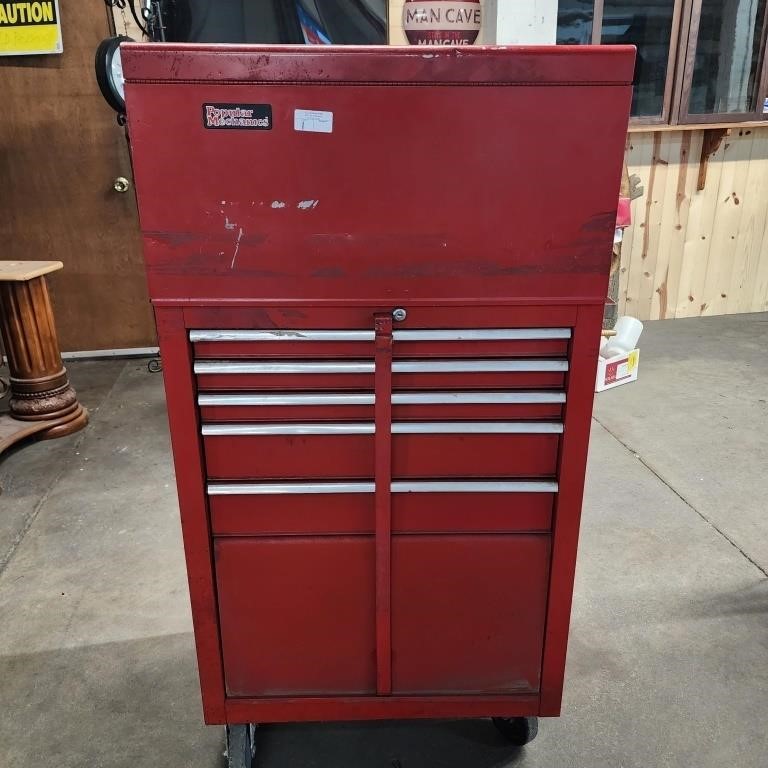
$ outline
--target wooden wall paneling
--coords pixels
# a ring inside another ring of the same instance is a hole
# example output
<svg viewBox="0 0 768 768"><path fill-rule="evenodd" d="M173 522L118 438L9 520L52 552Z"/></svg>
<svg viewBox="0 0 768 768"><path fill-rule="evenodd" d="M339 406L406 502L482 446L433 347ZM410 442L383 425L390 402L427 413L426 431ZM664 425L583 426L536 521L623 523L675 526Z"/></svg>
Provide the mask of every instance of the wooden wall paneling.
<svg viewBox="0 0 768 768"><path fill-rule="evenodd" d="M704 130L632 133L627 147L628 172L638 174L645 189L644 196L632 202L632 226L626 230L621 254L619 312L638 316L641 320L768 310L768 128L733 128L708 159L703 189L698 190L701 152L705 136Z"/></svg>
<svg viewBox="0 0 768 768"><path fill-rule="evenodd" d="M714 223L704 286L702 315L718 315L726 312L737 241L743 208L742 201L744 197L752 145L752 135L744 135L744 131L734 129L731 135L723 140L723 151L722 168L715 206Z"/></svg>
<svg viewBox="0 0 768 768"><path fill-rule="evenodd" d="M696 313L693 306L695 300L691 292L691 285L699 256L697 250L687 245L689 229L698 229L701 221L702 196L697 193L698 165L702 145L703 131L688 131L691 139L688 155L689 160L687 169L685 193L687 197L685 204L685 223L679 222L683 227L679 232L679 238L674 259L677 265L676 289L674 299L674 317L685 317Z"/></svg>
<svg viewBox="0 0 768 768"><path fill-rule="evenodd" d="M760 309L753 306L753 293L761 257L764 259L768 257L763 250L763 239L766 227L768 203L768 132L755 133L747 129L743 132L752 136L751 149L743 198L740 203L742 207L740 221L726 306L726 313L748 312Z"/></svg>
<svg viewBox="0 0 768 768"><path fill-rule="evenodd" d="M685 139L683 132L676 132L662 139L658 162L664 166L664 175L657 175L657 184L663 181L664 189L659 191L660 206L651 208L654 216L658 218L658 236L656 260L655 266L651 274L652 287L649 316L664 319L674 315L673 311L669 314L670 306L669 288L670 268L676 273L675 267L678 260L673 253L675 227L679 226L679 180L685 165L681 163L682 146Z"/></svg>
<svg viewBox="0 0 768 768"><path fill-rule="evenodd" d="M687 312L690 302L686 284L688 277L684 272L686 265L683 257L691 203L696 192L697 183L696 162L701 153L702 131L683 131L681 135L681 142L675 194L675 211L670 234L670 264L667 285L667 310L666 317L671 318Z"/></svg>
<svg viewBox="0 0 768 768"><path fill-rule="evenodd" d="M759 260L756 266L754 277L754 285L751 294L750 311L757 312L768 311L768 223L764 229L759 254Z"/></svg>
<svg viewBox="0 0 768 768"><path fill-rule="evenodd" d="M654 135L649 133L631 135L627 157L628 171L639 175L645 194L631 202L632 226L625 231L625 241L622 245L620 275L619 314L626 314L641 317L639 303L639 288L644 268L643 250L648 209L649 190L654 180L653 150L654 144Z"/></svg>
<svg viewBox="0 0 768 768"><path fill-rule="evenodd" d="M629 276L628 264L631 260L631 253L636 233L636 228L631 225L623 230L623 237L620 248L620 252L618 302L619 315L622 314L626 305L626 294ZM625 162L627 166L628 173L632 173L632 158L635 152L632 140L632 136L628 133L625 148ZM630 202L632 222L634 222L637 208L636 205L637 200Z"/></svg>
<svg viewBox="0 0 768 768"><path fill-rule="evenodd" d="M664 202L668 164L668 144L662 134L653 134L653 149L649 179L645 200L646 212L641 255L642 273L639 279L637 306L641 316L652 317L653 300L655 288L655 277L663 224L662 213Z"/></svg>
<svg viewBox="0 0 768 768"><path fill-rule="evenodd" d="M683 262L679 289L679 293L687 299L687 305L684 301L678 304L676 317L697 316L701 314L706 303L704 296L704 286L712 239L718 190L723 166L722 160L725 149L724 141L710 159L704 189L693 193L690 202L685 240L682 255ZM699 157L695 156L691 158L695 166L691 171L698 176Z"/></svg>
<svg viewBox="0 0 768 768"><path fill-rule="evenodd" d="M147 295L133 191L121 195L112 189L117 176L132 178L123 129L117 126L114 113L103 100L95 80L93 61L97 45L108 34L107 11L102 0L83 0L79 3L60 2L64 54L53 56L5 57L0 60L0 103L4 112L0 125L0 170L3 210L0 220L0 240L3 244L3 258L11 260L61 260L65 269L50 279L50 286L61 346L63 350L153 346L154 326Z"/></svg>

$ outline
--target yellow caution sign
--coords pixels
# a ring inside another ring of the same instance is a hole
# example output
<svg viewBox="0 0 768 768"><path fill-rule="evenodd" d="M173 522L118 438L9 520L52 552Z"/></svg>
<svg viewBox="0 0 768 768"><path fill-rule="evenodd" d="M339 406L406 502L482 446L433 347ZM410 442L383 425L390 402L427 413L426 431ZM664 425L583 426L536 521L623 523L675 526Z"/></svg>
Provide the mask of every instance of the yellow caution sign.
<svg viewBox="0 0 768 768"><path fill-rule="evenodd" d="M0 55L50 54L61 53L63 49L61 34L58 0L42 0L34 2L21 2L0 0Z"/></svg>

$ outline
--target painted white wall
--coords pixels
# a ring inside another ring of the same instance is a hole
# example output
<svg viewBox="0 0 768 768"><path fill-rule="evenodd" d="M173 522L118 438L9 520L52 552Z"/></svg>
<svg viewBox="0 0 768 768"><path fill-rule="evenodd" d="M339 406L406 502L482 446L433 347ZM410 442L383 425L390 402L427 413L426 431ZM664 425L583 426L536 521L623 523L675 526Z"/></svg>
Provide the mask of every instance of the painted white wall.
<svg viewBox="0 0 768 768"><path fill-rule="evenodd" d="M556 43L556 33L558 0L487 0L486 4L488 24L495 19L495 44L543 45Z"/></svg>

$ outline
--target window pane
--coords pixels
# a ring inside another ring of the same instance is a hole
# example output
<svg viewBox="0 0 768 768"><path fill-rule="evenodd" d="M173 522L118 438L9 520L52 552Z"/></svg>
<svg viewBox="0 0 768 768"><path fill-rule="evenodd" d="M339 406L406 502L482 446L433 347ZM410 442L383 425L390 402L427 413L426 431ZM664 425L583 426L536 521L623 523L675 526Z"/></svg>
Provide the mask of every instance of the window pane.
<svg viewBox="0 0 768 768"><path fill-rule="evenodd" d="M765 8L765 0L702 0L700 19L696 48L688 113L694 114L748 112L755 110L759 59Z"/></svg>
<svg viewBox="0 0 768 768"><path fill-rule="evenodd" d="M667 74L671 32L674 12L674 0L610 0L605 0L602 30L602 44L633 44L638 46L631 116L658 116L662 114L664 92Z"/></svg>
<svg viewBox="0 0 768 768"><path fill-rule="evenodd" d="M591 44L593 21L594 5L593 0L560 0L558 7L557 44Z"/></svg>

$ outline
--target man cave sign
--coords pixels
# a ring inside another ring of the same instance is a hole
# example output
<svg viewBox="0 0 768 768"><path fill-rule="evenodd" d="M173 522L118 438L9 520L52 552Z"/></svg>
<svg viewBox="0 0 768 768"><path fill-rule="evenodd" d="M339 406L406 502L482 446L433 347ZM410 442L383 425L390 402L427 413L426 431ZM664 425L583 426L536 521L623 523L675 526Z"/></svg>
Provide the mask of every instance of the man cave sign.
<svg viewBox="0 0 768 768"><path fill-rule="evenodd" d="M479 0L405 0L403 11L403 27L409 43L415 45L472 45L477 38L481 27L481 5Z"/></svg>

